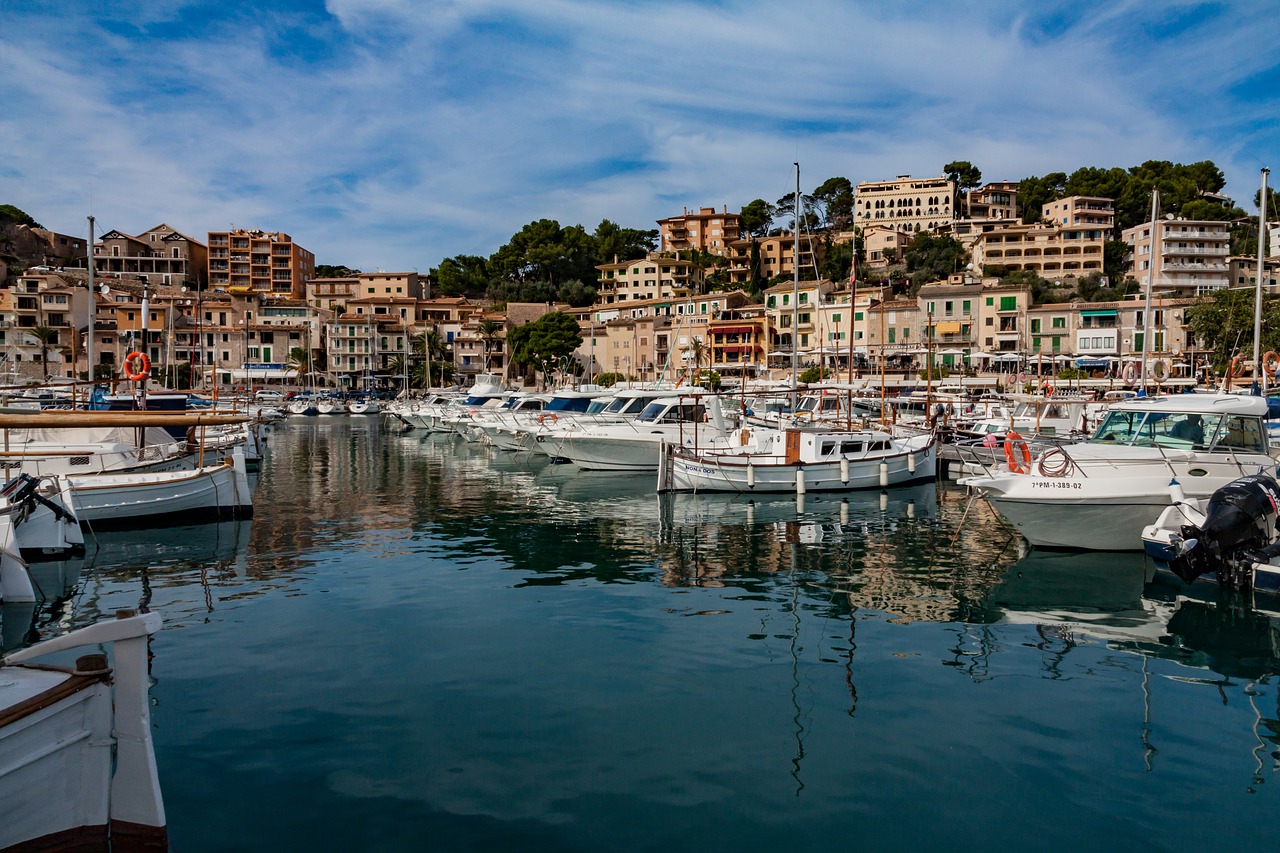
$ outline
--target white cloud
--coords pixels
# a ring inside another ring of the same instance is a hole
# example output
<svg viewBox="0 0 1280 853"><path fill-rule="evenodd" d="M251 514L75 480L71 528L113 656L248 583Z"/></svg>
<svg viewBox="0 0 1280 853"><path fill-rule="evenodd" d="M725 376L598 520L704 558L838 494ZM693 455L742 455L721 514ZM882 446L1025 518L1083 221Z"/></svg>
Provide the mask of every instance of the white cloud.
<svg viewBox="0 0 1280 853"><path fill-rule="evenodd" d="M398 0L327 0L327 18L307 9L237 10L181 31L188 6L160 5L130 25L87 18L17 17L14 42L0 46L0 99L17 107L0 120L0 140L13 155L0 169L0 194L50 226L75 233L86 212L90 184L99 225L137 231L163 220L193 235L234 224L287 231L325 262L424 270L450 254L489 254L525 223L543 216L592 228L603 218L642 228L688 204L738 207L756 197L772 200L789 190L791 162L801 160L806 189L835 174L857 180L938 173L949 159L970 159L992 180L1087 166L1131 166L1147 159L1214 160L1227 172L1230 193L1251 200L1260 163L1273 155L1274 97L1243 86L1271 69L1256 44L1274 41L1277 25L1265 20L1250 28L1190 6L989 3L957 14L954 3L921 3L897 10L835 2L630 4L569 0L418 3ZM41 51L12 46L38 37Z"/></svg>

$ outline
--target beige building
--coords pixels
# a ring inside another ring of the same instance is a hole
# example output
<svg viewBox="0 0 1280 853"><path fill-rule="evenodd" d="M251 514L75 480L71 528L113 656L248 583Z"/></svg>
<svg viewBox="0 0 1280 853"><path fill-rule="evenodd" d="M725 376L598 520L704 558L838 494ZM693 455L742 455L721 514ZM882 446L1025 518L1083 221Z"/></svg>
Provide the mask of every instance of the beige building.
<svg viewBox="0 0 1280 853"><path fill-rule="evenodd" d="M1130 274L1143 286L1150 276L1153 292L1169 295L1198 295L1229 286L1230 271L1228 260L1230 249L1229 223L1220 221L1197 221L1178 219L1160 219L1153 226L1149 222L1124 230L1122 238L1130 247L1127 257Z"/></svg>
<svg viewBox="0 0 1280 853"><path fill-rule="evenodd" d="M910 246L913 235L885 225L871 225L862 229L862 248L867 265L876 269L883 269L903 260L905 250Z"/></svg>
<svg viewBox="0 0 1280 853"><path fill-rule="evenodd" d="M208 251L206 246L163 223L133 237L117 230L107 231L94 246L94 265L97 272L107 277L131 277L155 285L187 285L194 288L203 285L207 280Z"/></svg>
<svg viewBox="0 0 1280 853"><path fill-rule="evenodd" d="M1256 257L1233 256L1228 259L1229 269L1228 278L1230 283L1229 288L1256 287L1258 264ZM1272 258L1265 261L1263 287L1266 292L1273 294L1280 292L1280 258Z"/></svg>
<svg viewBox="0 0 1280 853"><path fill-rule="evenodd" d="M1018 219L1017 202L1018 182L989 182L981 187L967 191L965 195L965 216L969 219L990 220L994 221L1013 220Z"/></svg>
<svg viewBox="0 0 1280 853"><path fill-rule="evenodd" d="M948 281L923 285L916 294L921 325L920 346L932 346L936 362L949 366L967 366L966 356L981 349L979 339L984 291L982 283L968 280L963 274L950 276Z"/></svg>
<svg viewBox="0 0 1280 853"><path fill-rule="evenodd" d="M912 233L950 227L956 213L955 207L957 193L955 183L945 177L917 179L905 175L891 181L859 183L856 188L854 210L855 226L864 227L874 224L886 225L900 231Z"/></svg>
<svg viewBox="0 0 1280 853"><path fill-rule="evenodd" d="M1109 233L1115 227L1115 214L1113 200L1108 198L1079 196L1072 196L1046 203L1042 207L1042 220L1055 225L1090 228L1102 228Z"/></svg>
<svg viewBox="0 0 1280 853"><path fill-rule="evenodd" d="M989 276L1005 271L1031 270L1048 279L1060 280L1102 271L1104 264L1104 248L1110 234L1110 228L1051 224L1024 224L1013 222L987 228L974 236L971 249L973 266Z"/></svg>
<svg viewBox="0 0 1280 853"><path fill-rule="evenodd" d="M921 331L923 324L919 303L916 299L899 298L875 304L868 309L867 342L867 355L873 367L883 366L887 369L901 369L917 361L923 362L925 349Z"/></svg>
<svg viewBox="0 0 1280 853"><path fill-rule="evenodd" d="M234 293L263 292L282 293L298 298L306 298L306 285L315 275L315 259L312 253L294 242L287 233L237 229L224 232L208 232L208 284L216 288L225 288Z"/></svg>
<svg viewBox="0 0 1280 853"><path fill-rule="evenodd" d="M695 212L685 207L683 215L657 220L660 230L660 251L669 252L688 250L698 250L722 256L729 255L729 245L740 238L740 218L738 214L729 214L726 206L718 213L711 207L704 207Z"/></svg>
<svg viewBox="0 0 1280 853"><path fill-rule="evenodd" d="M600 272L597 284L597 304L606 305L649 300L682 298L695 291L699 283L698 278L699 271L694 263L656 253L649 253L645 258L611 263L596 266Z"/></svg>
<svg viewBox="0 0 1280 853"><path fill-rule="evenodd" d="M1028 332L1029 325L1027 313L1031 305L1031 292L1023 286L1005 287L998 286L988 287L983 286L977 306L977 329L974 339L981 351L998 355L1025 354L1030 343Z"/></svg>
<svg viewBox="0 0 1280 853"><path fill-rule="evenodd" d="M793 276L795 267L795 239L790 233L760 238L754 241L758 248L761 278L766 282L781 276ZM729 281L734 284L745 284L751 280L751 240L737 240L730 245L730 264L727 271ZM815 274L821 259L821 243L808 235L800 240L799 255L802 276Z"/></svg>

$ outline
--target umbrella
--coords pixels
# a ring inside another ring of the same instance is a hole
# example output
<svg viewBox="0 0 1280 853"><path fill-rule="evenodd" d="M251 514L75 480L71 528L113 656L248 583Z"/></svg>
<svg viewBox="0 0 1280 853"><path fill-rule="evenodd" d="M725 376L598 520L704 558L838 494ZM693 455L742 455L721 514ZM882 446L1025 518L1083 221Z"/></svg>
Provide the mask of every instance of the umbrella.
<svg viewBox="0 0 1280 853"><path fill-rule="evenodd" d="M947 356L953 356L962 355L965 353L961 350L957 349L945 349L939 351L934 354L938 355Z"/></svg>
<svg viewBox="0 0 1280 853"><path fill-rule="evenodd" d="M1021 361L1023 356L1011 353L1006 353L994 357L994 360L999 361Z"/></svg>

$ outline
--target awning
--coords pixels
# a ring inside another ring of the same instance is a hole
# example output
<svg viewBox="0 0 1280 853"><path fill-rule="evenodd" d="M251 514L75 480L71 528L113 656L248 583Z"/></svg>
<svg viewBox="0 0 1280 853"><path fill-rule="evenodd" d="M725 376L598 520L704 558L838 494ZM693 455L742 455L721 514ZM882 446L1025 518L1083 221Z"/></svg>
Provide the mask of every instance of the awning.
<svg viewBox="0 0 1280 853"><path fill-rule="evenodd" d="M1022 356L1012 353L1004 353L995 356L993 360L1000 361L1022 361Z"/></svg>
<svg viewBox="0 0 1280 853"><path fill-rule="evenodd" d="M725 327L723 328L714 328L710 330L712 334L752 334L757 330L753 327Z"/></svg>
<svg viewBox="0 0 1280 853"><path fill-rule="evenodd" d="M1090 310L1082 310L1080 313L1082 317L1116 317L1119 312L1115 309L1092 309Z"/></svg>
<svg viewBox="0 0 1280 853"><path fill-rule="evenodd" d="M964 355L964 351L957 349L945 349L936 352L935 354L941 356L957 356Z"/></svg>
<svg viewBox="0 0 1280 853"><path fill-rule="evenodd" d="M1104 358L1078 358L1075 362L1076 366L1082 368L1105 368L1109 366L1109 361Z"/></svg>
<svg viewBox="0 0 1280 853"><path fill-rule="evenodd" d="M962 326L961 322L939 322L934 325L936 334L957 334L961 332Z"/></svg>

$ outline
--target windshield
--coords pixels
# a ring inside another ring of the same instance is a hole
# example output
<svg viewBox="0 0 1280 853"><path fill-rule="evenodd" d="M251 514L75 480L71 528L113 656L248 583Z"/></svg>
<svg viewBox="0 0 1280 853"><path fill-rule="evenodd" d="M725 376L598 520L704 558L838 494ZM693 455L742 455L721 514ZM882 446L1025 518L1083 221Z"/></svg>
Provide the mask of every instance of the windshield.
<svg viewBox="0 0 1280 853"><path fill-rule="evenodd" d="M554 398L546 404L545 410L553 412L585 412L589 410L592 402L589 398L579 397L577 398ZM596 407L597 411L604 406Z"/></svg>
<svg viewBox="0 0 1280 853"><path fill-rule="evenodd" d="M1139 446L1158 446L1188 449L1237 450L1262 453L1267 453L1267 443L1261 420L1255 416L1131 411L1114 411L1108 413L1089 441L1096 443L1118 443Z"/></svg>

